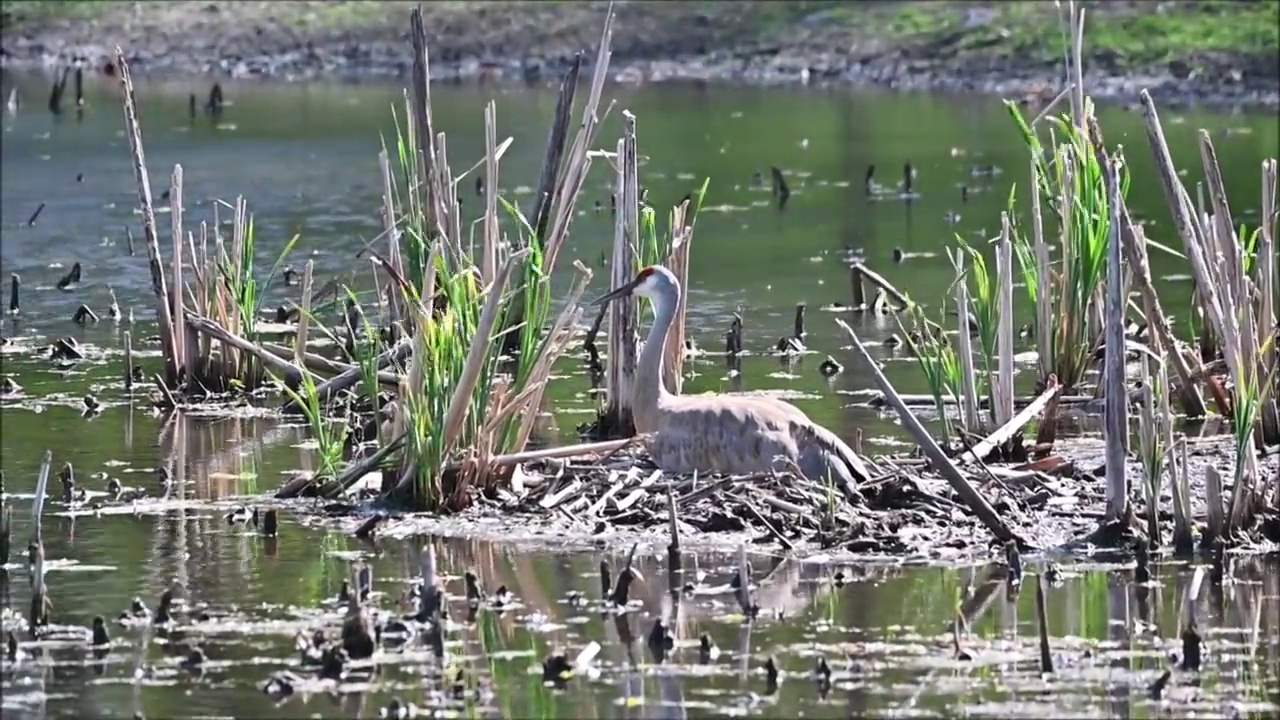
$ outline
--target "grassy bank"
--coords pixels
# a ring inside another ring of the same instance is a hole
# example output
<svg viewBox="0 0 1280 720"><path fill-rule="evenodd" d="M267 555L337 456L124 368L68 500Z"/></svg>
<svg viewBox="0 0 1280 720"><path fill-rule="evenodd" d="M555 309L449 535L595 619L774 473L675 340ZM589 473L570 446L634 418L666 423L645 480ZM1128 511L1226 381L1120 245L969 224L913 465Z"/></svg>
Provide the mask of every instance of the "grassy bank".
<svg viewBox="0 0 1280 720"><path fill-rule="evenodd" d="M907 61L906 72L1009 73L1018 76L1057 65L1062 47L1058 8L1051 2L735 2L618 2L614 47L616 60L659 60L726 52L734 55L809 58L838 55L865 63ZM82 2L12 2L4 5L1 34L6 52L15 59L38 52L86 52L119 44L145 54L150 49L210 57L269 55L304 49L313 52L368 53L366 44L403 43L408 35L403 20L407 2ZM1114 75L1154 70L1181 78L1263 81L1280 76L1280 1L1242 0L1235 2L1091 2L1086 63L1092 71ZM454 61L472 58L497 61L555 59L592 47L605 2L430 2L422 6L435 59Z"/></svg>

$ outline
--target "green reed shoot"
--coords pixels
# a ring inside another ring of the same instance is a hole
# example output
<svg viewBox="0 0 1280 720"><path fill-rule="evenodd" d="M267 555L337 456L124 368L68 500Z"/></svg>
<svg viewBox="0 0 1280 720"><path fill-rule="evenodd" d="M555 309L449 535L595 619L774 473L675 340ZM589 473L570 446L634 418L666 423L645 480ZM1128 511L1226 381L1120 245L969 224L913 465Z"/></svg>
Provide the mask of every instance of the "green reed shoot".
<svg viewBox="0 0 1280 720"><path fill-rule="evenodd" d="M1256 367L1239 367L1234 374L1236 381L1231 409L1232 432L1236 454L1234 484L1228 517L1227 535L1232 535L1239 529L1245 507L1245 502L1252 494L1253 483L1257 481L1257 464L1254 460L1254 434L1259 431L1258 424L1261 414L1264 400L1272 396L1275 382L1275 368L1268 369L1265 374ZM1259 348L1259 355L1264 357L1270 350L1276 337L1272 333Z"/></svg>
<svg viewBox="0 0 1280 720"><path fill-rule="evenodd" d="M372 416L378 429L379 440L381 440L381 425L378 421L380 414L380 387L378 377L379 372L377 359L380 352L379 332L367 318L362 315L363 337L351 338L356 363L361 373L361 385L372 409ZM358 302L357 295L344 285L342 289L351 302Z"/></svg>
<svg viewBox="0 0 1280 720"><path fill-rule="evenodd" d="M265 288L269 287L301 236L295 234L286 244L277 258L264 283L260 287L254 275L254 258L256 250L254 223L252 215L247 216L230 253L224 247L219 264L221 281L235 303L242 333L251 338L255 330L257 316L263 304Z"/></svg>
<svg viewBox="0 0 1280 720"><path fill-rule="evenodd" d="M1016 226L1011 229L1026 291L1033 307L1042 302L1050 303L1052 369L1066 389L1077 387L1090 367L1102 331L1090 323L1102 301L1100 289L1105 270L1110 219L1109 202L1102 169L1086 134L1079 131L1067 117L1048 117L1054 128L1049 147L1045 148L1034 131L1023 118L1015 103L1006 101L1006 105L1036 163L1041 186L1032 190L1042 195L1044 204L1058 220L1057 239L1059 249L1057 267L1041 267L1034 250L1034 240ZM1050 298L1037 298L1040 277L1048 273ZM1120 188L1122 197L1127 197L1129 178L1127 168L1122 168ZM1008 203L1011 217L1015 216L1015 193L1011 191ZM1053 237L1052 229L1046 225L1046 237Z"/></svg>
<svg viewBox="0 0 1280 720"><path fill-rule="evenodd" d="M313 374L304 372L298 389L294 389L277 377L277 381L291 400L298 404L308 421L308 425L312 436L317 443L317 459L319 466L315 475L318 478L330 479L337 476L342 462L346 439L350 426L345 422L336 422L329 419L321 402Z"/></svg>
<svg viewBox="0 0 1280 720"><path fill-rule="evenodd" d="M947 437L953 435L953 427L947 409L947 396L959 404L963 395L961 361L948 336L942 332L935 332L928 322L918 304L910 303L906 311L914 329L909 332L899 323L909 350L916 359L924 375Z"/></svg>

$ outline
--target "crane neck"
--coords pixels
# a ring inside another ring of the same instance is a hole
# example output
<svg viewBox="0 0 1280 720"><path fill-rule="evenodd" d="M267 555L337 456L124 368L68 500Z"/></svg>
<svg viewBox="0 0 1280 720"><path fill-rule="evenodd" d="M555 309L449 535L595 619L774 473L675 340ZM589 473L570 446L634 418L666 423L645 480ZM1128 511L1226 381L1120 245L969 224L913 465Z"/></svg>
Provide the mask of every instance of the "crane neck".
<svg viewBox="0 0 1280 720"><path fill-rule="evenodd" d="M637 429L644 433L645 417L656 411L660 398L670 395L663 380L665 346L679 303L680 291L677 287L671 294L653 299L654 320L646 339L639 360L633 398L633 411L637 424Z"/></svg>

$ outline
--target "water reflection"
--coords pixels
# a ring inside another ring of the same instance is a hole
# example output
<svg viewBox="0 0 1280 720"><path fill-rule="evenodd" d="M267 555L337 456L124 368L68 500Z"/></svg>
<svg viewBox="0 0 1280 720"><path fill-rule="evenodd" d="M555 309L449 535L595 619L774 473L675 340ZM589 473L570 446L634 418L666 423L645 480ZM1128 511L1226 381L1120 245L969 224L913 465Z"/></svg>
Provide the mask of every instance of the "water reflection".
<svg viewBox="0 0 1280 720"><path fill-rule="evenodd" d="M557 555L472 540L358 541L283 522L277 550L266 551L266 540L243 526L233 526L190 493L186 507L155 517L70 518L92 542L73 542L66 529L49 535L53 558L118 567L112 572L60 568L49 572L57 625L86 627L95 613L114 618L136 594L150 603L175 579L183 590L186 609L166 634L111 625L115 643L101 658L80 643L22 644L23 659L4 668L5 714L121 713L138 702L148 714L237 712L277 718L324 711L367 716L396 698L424 707L454 704L438 676L456 665L491 689L493 697L469 696L468 703L508 717L526 707L554 715L672 718L719 716L731 710L840 717L914 708L916 712L986 712L1031 717L1048 707L1119 716L1150 713L1148 689L1178 651L1183 599L1192 607L1207 649L1203 674L1175 671L1164 700L1171 712L1239 707L1244 714L1274 701L1280 629L1280 567L1272 560L1234 562L1218 594L1202 569L1204 592L1191 596L1193 568L1181 564L1156 567L1152 584L1135 588L1129 570L1066 570L1062 587L1046 587L1055 674L1040 676L1033 588L1010 596L1002 566L967 570L871 568L831 568L764 556L752 559L760 617L744 624L729 586L736 560L710 555L684 556L685 577L696 588L670 594L663 557L638 553L631 611L622 614L600 607L597 564L607 558L617 568L623 559L600 553ZM451 623L440 662L415 639L401 646L384 641L375 681L336 698L293 696L277 706L260 688L275 669L297 667L291 637L336 623L332 602L353 558L373 567L375 605L387 612L407 613L424 544L433 545L447 586ZM593 672L571 679L563 691L542 687L541 659L560 648L571 658L593 640L604 646ZM174 426L175 471L211 497L219 491L204 461L190 427ZM469 569L489 591L506 586L515 604L467 615L461 577ZM28 589L16 564L0 585L8 608L25 608ZM672 635L673 645L661 662L644 646L658 618ZM200 677L178 674L177 663L195 645L209 657ZM767 695L761 667L772 655L784 673L776 694ZM821 657L832 668L830 695L820 700L813 670ZM722 651L716 660L700 662L697 639L705 633ZM165 683L133 680L136 668L146 666ZM19 617L7 611L4 626L25 640ZM969 659L954 657L953 627ZM428 687L411 680L426 671Z"/></svg>

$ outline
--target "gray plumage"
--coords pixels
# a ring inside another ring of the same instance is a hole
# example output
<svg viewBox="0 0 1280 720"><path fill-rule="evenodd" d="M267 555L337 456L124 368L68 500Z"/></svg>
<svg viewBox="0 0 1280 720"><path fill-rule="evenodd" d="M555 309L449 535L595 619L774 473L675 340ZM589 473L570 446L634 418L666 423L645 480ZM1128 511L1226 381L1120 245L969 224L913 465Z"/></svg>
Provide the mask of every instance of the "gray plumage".
<svg viewBox="0 0 1280 720"><path fill-rule="evenodd" d="M632 282L604 296L598 303L632 294L648 298L654 303L655 319L640 354L631 407L637 432L652 435L648 449L660 469L673 473L724 473L736 475L796 471L810 479L825 482L828 476L850 501L858 499L857 486L870 478L864 463L844 441L787 402L769 397L730 395L684 396L668 392L662 381L663 348L680 298L680 283L668 269L658 266L643 269Z"/></svg>

